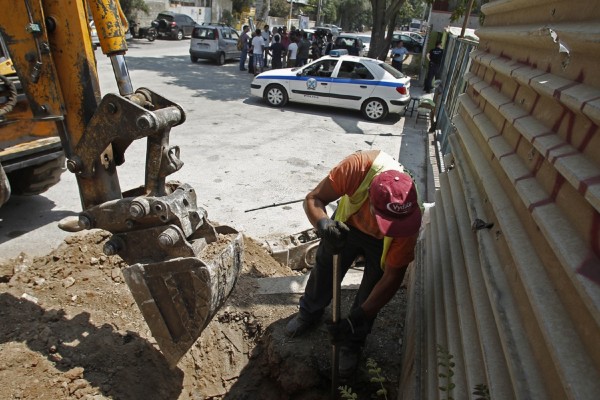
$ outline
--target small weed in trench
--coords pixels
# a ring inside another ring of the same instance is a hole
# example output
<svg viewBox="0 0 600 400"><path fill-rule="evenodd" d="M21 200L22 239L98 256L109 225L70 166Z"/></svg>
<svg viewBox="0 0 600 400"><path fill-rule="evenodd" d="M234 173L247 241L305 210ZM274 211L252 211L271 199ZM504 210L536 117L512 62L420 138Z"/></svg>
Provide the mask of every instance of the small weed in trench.
<svg viewBox="0 0 600 400"><path fill-rule="evenodd" d="M381 369L375 360L370 357L367 361L366 365L368 369L368 372L371 377L369 382L375 383L379 383L380 387L376 392L377 396L387 400L387 388L386 390L383 384L386 382L386 378L381 375ZM340 386L338 389L343 400L358 400L358 394L353 392L351 387L347 386Z"/></svg>

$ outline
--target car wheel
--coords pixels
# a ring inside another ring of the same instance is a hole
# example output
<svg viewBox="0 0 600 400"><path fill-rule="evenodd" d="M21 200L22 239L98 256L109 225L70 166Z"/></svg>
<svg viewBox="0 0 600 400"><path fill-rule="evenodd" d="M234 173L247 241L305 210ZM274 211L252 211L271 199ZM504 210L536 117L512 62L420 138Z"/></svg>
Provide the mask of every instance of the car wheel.
<svg viewBox="0 0 600 400"><path fill-rule="evenodd" d="M277 107L282 107L286 104L288 100L288 96L286 90L280 85L276 84L272 84L267 87L264 93L264 97L270 106Z"/></svg>
<svg viewBox="0 0 600 400"><path fill-rule="evenodd" d="M219 53L217 60L218 65L223 65L225 62L225 55L222 51L221 53Z"/></svg>
<svg viewBox="0 0 600 400"><path fill-rule="evenodd" d="M182 40L184 37L183 31L179 30L178 32L177 30L176 39L178 40Z"/></svg>
<svg viewBox="0 0 600 400"><path fill-rule="evenodd" d="M198 57L191 55L190 58L192 63L196 63L198 61Z"/></svg>
<svg viewBox="0 0 600 400"><path fill-rule="evenodd" d="M365 118L372 121L378 121L386 117L388 113L388 108L385 102L379 99L375 98L371 98L364 102L361 110Z"/></svg>

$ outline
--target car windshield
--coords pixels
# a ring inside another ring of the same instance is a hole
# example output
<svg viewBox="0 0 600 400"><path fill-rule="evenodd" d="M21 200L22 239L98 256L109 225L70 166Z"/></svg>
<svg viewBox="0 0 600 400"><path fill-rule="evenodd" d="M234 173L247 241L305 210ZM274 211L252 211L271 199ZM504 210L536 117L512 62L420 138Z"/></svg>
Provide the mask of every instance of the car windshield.
<svg viewBox="0 0 600 400"><path fill-rule="evenodd" d="M371 36L360 36L360 38L364 44L369 44L371 40Z"/></svg>
<svg viewBox="0 0 600 400"><path fill-rule="evenodd" d="M193 38L204 39L215 39L215 35L214 30L213 28L209 28L201 27L199 28L195 28L193 31L192 36Z"/></svg>
<svg viewBox="0 0 600 400"><path fill-rule="evenodd" d="M173 16L168 14L159 14L157 19L164 19L168 21L173 21Z"/></svg>
<svg viewBox="0 0 600 400"><path fill-rule="evenodd" d="M397 79L405 77L405 75L403 74L395 68L390 65L386 63L379 63L378 66L380 67Z"/></svg>

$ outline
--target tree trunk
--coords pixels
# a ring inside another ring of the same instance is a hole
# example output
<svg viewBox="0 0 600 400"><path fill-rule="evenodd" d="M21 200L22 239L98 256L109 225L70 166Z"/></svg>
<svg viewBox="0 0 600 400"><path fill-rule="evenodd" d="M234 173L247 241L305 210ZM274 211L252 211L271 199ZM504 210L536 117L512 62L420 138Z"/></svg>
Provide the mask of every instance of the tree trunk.
<svg viewBox="0 0 600 400"><path fill-rule="evenodd" d="M372 37L368 57L384 60L386 59L399 10L406 0L371 0L373 18Z"/></svg>

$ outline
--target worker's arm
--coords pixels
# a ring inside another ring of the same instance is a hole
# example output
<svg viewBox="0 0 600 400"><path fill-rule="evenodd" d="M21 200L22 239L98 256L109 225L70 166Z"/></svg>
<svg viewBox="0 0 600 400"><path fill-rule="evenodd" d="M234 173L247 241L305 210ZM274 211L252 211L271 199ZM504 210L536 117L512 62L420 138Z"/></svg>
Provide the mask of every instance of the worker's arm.
<svg viewBox="0 0 600 400"><path fill-rule="evenodd" d="M391 267L387 266L382 277L374 287L366 301L361 306L367 318L371 319L378 313L381 308L387 304L396 293L402 283L407 267L408 266L398 267Z"/></svg>
<svg viewBox="0 0 600 400"><path fill-rule="evenodd" d="M335 191L328 177L326 177L310 192L307 195L304 201L303 206L306 214L311 224L315 227L317 227L317 222L324 218L328 218L325 207L331 202L337 200L340 196Z"/></svg>

